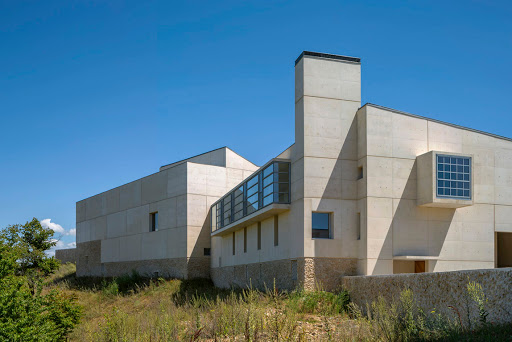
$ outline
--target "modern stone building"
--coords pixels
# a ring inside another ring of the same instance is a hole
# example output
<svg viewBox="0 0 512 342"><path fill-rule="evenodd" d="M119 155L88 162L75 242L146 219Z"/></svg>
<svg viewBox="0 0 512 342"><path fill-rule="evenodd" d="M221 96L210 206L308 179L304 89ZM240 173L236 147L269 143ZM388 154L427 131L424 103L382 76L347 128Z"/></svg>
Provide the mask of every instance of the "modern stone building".
<svg viewBox="0 0 512 342"><path fill-rule="evenodd" d="M211 277L217 286L273 286L274 280L277 288L312 287L318 282L328 289L336 287L344 275L365 275L444 271L512 266L512 140L506 138L371 104L361 105L361 67L360 58L305 52L295 61L295 143L260 168L228 149L224 148L163 167L160 172L77 203L77 275L118 275L134 269L143 273L182 277Z"/></svg>

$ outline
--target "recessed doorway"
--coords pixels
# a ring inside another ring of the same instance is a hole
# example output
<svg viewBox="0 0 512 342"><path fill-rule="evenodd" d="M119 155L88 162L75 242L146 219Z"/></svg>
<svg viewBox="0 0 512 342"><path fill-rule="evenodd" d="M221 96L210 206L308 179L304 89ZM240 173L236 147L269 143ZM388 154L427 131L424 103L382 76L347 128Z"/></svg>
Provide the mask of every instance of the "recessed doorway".
<svg viewBox="0 0 512 342"><path fill-rule="evenodd" d="M496 242L497 252L496 254L497 258L496 266L499 268L506 267L512 267L512 233L499 232L496 234L497 244Z"/></svg>

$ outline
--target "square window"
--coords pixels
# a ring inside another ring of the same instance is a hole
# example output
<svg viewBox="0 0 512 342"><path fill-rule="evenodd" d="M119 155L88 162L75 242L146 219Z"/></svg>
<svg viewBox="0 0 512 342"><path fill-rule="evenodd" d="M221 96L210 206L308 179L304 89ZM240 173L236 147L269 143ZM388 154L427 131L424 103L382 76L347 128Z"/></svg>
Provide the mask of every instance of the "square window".
<svg viewBox="0 0 512 342"><path fill-rule="evenodd" d="M330 218L331 214L330 213L326 213L312 212L312 238L322 238L327 239L331 238L330 229L331 222Z"/></svg>
<svg viewBox="0 0 512 342"><path fill-rule="evenodd" d="M436 168L438 170L437 175L437 185L438 189L437 193L439 197L450 197L464 199L470 199L471 197L470 191L471 157L445 156L438 155L436 158L438 164Z"/></svg>

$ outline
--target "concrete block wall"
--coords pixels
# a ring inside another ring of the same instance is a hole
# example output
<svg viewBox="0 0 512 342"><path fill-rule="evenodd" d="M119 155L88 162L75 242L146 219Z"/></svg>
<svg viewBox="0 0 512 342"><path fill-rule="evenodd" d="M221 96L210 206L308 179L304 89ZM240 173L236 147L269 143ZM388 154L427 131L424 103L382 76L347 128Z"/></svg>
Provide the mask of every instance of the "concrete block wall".
<svg viewBox="0 0 512 342"><path fill-rule="evenodd" d="M360 274L393 274L393 257L402 255L439 257L427 262L428 271L445 271L463 269L490 268L495 267L495 232L510 230L510 225L498 222L506 221L504 212L510 212L512 197L508 197L508 181L512 176L512 162L506 157L512 154L512 142L470 130L439 123L425 118L413 117L372 105L366 105L358 111L359 149L358 154L359 160L358 164L364 166L365 174L358 189L359 199L365 202L367 213L363 237L366 248L366 256L359 269ZM473 205L459 209L441 208L425 208L417 206L417 157L433 150L449 153L459 153L473 156Z"/></svg>
<svg viewBox="0 0 512 342"><path fill-rule="evenodd" d="M305 55L297 63L295 69L295 96L296 104L295 111L296 123L294 163L299 169L299 177L294 174L293 179L301 177L302 188L291 190L300 190L292 196L295 206L302 206L301 211L296 218L300 223L297 243L300 243L297 256L309 258L336 258L357 259L359 246L357 240L357 213L359 213L357 180L358 174L357 155L358 141L357 137L358 129L355 116L361 102L361 66L358 61ZM312 215L314 211L331 213L331 231L332 239L312 239Z"/></svg>
<svg viewBox="0 0 512 342"><path fill-rule="evenodd" d="M160 272L154 266L161 263L161 274L209 277L210 256L205 256L205 248L211 248L210 237L209 206L258 167L224 147L222 158L219 154L219 150L215 150L212 156L202 155L201 164L186 161L167 167L163 167L162 171L84 200L77 203L77 251L90 261L88 268L77 272L83 275L118 275L132 268L142 273ZM150 216L151 212L158 212L158 231L150 232ZM92 272L92 253L98 264ZM164 260L168 265L175 265L175 271L165 265ZM78 262L78 269L86 264ZM93 242L98 242L91 248Z"/></svg>
<svg viewBox="0 0 512 342"><path fill-rule="evenodd" d="M295 65L295 143L279 156L291 159L291 211L278 215L279 225L279 245L274 247L274 218L261 220L261 250L257 250L257 235L258 223L251 224L235 232L235 251L233 255L233 233L212 238L212 267L226 270L230 267L247 266L270 263L290 263L294 260L314 260L309 265L321 265L334 258L340 258L340 269L335 272L355 274L355 266L358 254L357 235L357 123L355 115L360 105L360 63L348 60L319 57L305 54ZM332 239L312 239L312 211L330 212L332 217ZM302 283L315 282L313 267L299 267L299 277ZM247 251L244 253L244 228L247 232ZM217 274L222 270L211 270ZM231 271L226 271L228 279Z"/></svg>

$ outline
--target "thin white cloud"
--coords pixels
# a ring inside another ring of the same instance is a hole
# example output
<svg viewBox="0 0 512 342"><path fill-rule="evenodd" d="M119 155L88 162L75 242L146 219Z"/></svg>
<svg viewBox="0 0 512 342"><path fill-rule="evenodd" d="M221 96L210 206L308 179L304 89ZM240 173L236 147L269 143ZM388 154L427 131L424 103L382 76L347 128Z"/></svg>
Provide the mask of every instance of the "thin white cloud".
<svg viewBox="0 0 512 342"><path fill-rule="evenodd" d="M64 228L60 225L50 221L52 220L48 218L40 221L42 227L51 229L56 233L65 234L66 232Z"/></svg>
<svg viewBox="0 0 512 342"><path fill-rule="evenodd" d="M40 221L42 227L51 229L56 233L67 236L76 236L76 228L73 228L68 231L65 229L60 225L50 221L52 220L48 218Z"/></svg>
<svg viewBox="0 0 512 342"><path fill-rule="evenodd" d="M76 242L71 242L66 244L66 248L76 248Z"/></svg>

